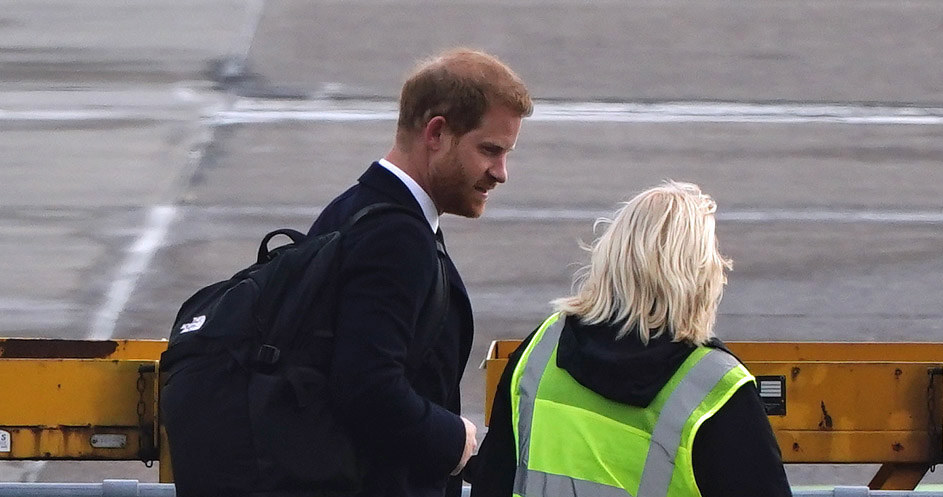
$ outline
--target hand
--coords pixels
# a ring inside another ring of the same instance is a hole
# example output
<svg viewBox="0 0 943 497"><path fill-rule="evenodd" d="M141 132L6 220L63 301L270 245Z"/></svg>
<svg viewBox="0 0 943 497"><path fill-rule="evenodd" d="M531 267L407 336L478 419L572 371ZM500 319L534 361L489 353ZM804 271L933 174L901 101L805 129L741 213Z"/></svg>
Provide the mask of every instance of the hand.
<svg viewBox="0 0 943 497"><path fill-rule="evenodd" d="M465 427L465 444L462 456L457 466L450 474L454 476L459 474L467 463L477 447L477 442L476 438L477 428L473 423L464 417L461 417Z"/></svg>

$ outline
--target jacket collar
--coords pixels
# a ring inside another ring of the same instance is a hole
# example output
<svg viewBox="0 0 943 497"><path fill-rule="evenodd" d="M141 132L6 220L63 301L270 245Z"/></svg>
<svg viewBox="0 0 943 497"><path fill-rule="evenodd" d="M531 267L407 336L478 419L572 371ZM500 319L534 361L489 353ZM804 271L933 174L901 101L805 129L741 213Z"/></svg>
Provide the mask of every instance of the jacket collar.
<svg viewBox="0 0 943 497"><path fill-rule="evenodd" d="M422 215L422 210L418 202L403 182L392 173L375 161L359 178L358 181L365 186L373 189L391 198L395 202L413 209Z"/></svg>
<svg viewBox="0 0 943 497"><path fill-rule="evenodd" d="M413 197L417 200L421 207L425 217L433 232L438 230L440 217L434 202L427 192L410 176L393 163L384 158L377 161L383 167L394 174L401 182L405 184Z"/></svg>
<svg viewBox="0 0 943 497"><path fill-rule="evenodd" d="M696 347L685 342L673 342L668 332L650 339L647 345L642 343L634 330L619 340L615 338L621 326L617 324L583 324L576 316L567 316L565 326L561 333L556 365L566 370L577 382L610 400L646 408ZM722 341L713 336L705 346L730 352Z"/></svg>

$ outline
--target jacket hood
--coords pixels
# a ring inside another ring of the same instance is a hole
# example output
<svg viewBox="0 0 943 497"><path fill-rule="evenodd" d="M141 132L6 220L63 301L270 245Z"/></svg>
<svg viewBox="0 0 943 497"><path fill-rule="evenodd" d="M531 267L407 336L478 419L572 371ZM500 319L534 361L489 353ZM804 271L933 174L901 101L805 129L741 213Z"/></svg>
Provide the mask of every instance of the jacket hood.
<svg viewBox="0 0 943 497"><path fill-rule="evenodd" d="M557 355L557 366L565 370L582 385L611 400L639 407L647 407L672 376L696 347L687 343L672 342L668 332L650 339L647 345L643 344L636 333L632 332L617 340L619 325L608 324L594 325L582 324L576 316L568 316L561 334ZM707 345L727 350L722 343L715 338Z"/></svg>

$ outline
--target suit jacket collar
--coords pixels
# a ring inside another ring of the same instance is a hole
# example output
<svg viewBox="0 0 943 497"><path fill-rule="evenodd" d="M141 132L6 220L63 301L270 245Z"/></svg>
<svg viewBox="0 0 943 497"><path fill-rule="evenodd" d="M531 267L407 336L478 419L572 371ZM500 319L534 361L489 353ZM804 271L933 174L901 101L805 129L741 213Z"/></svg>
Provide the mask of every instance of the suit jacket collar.
<svg viewBox="0 0 943 497"><path fill-rule="evenodd" d="M375 161L360 177L358 180L363 185L378 191L387 196L397 203L414 209L422 215L422 210L418 202L403 182L392 173Z"/></svg>
<svg viewBox="0 0 943 497"><path fill-rule="evenodd" d="M389 198L390 200L415 210L422 216L422 210L418 202L403 182L392 173L375 161L360 177L358 181L362 186L372 189ZM451 286L458 290L458 294L462 296L464 318L468 324L472 322L471 310L466 288L451 258L446 256L449 273L449 281Z"/></svg>

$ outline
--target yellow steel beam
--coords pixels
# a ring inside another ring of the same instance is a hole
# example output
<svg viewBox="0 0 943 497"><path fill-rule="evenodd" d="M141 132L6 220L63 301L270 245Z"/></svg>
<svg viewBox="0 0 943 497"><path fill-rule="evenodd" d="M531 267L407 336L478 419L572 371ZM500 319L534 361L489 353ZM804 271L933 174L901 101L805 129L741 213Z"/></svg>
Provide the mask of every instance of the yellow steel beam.
<svg viewBox="0 0 943 497"><path fill-rule="evenodd" d="M169 444L166 431L163 425L160 425L159 442L159 482L164 483L169 483L174 482L172 464L170 453Z"/></svg>
<svg viewBox="0 0 943 497"><path fill-rule="evenodd" d="M810 362L817 361L840 362L918 362L943 363L943 343L888 342L731 342L725 343L743 362L762 362L793 361ZM493 341L487 359L506 359L522 341L515 339Z"/></svg>
<svg viewBox="0 0 943 497"><path fill-rule="evenodd" d="M157 360L162 352L167 348L167 340L102 340L98 341L82 340L47 339L25 338L0 338L0 359L49 358L67 358L141 360Z"/></svg>
<svg viewBox="0 0 943 497"><path fill-rule="evenodd" d="M170 483L174 481L171 456L170 453L170 446L167 433L163 424L158 422L158 437L157 442L159 466L159 481L162 483ZM158 372L157 384L158 388L163 384L162 372ZM159 407L159 393L157 399L157 404Z"/></svg>
<svg viewBox="0 0 943 497"><path fill-rule="evenodd" d="M136 427L95 425L89 426L6 426L0 427L10 437L12 452L0 452L0 460L19 460L23 459L34 460L141 460L139 445L142 436L140 428Z"/></svg>
<svg viewBox="0 0 943 497"><path fill-rule="evenodd" d="M118 460L153 459L156 445L157 399L156 361L104 359L2 359L0 365L0 426L0 437L6 434L7 444L0 446L0 459L97 459ZM142 367L152 372L141 372Z"/></svg>
<svg viewBox="0 0 943 497"><path fill-rule="evenodd" d="M726 342L727 346L745 363L756 362L795 361L807 362L816 361L841 362L920 362L943 363L943 343L887 342Z"/></svg>
<svg viewBox="0 0 943 497"><path fill-rule="evenodd" d="M943 375L927 374L943 364L943 344L889 343L820 343L734 342L728 344L756 376L784 377L786 388L786 415L769 417L786 462L885 462L871 488L903 488L922 477L921 467L943 461L940 433L943 429ZM153 372L166 340L131 340L85 341L30 339L0 339L0 420L0 459L155 459L160 448L161 481L172 481L172 471L165 436L156 428L159 396L157 374L140 372L141 365ZM489 417L495 387L518 340L495 341L486 359L486 422Z"/></svg>
<svg viewBox="0 0 943 497"><path fill-rule="evenodd" d="M782 452L784 463L842 463L863 464L893 462L898 463L921 463L931 461L939 461L939 454L932 455L931 438L927 431L835 431L785 430L774 428L774 432Z"/></svg>
<svg viewBox="0 0 943 497"><path fill-rule="evenodd" d="M485 360L482 364L485 369L485 402L484 407L485 425L489 424L494 395L497 385L506 366L510 355L520 344L522 340L497 340L492 342Z"/></svg>
<svg viewBox="0 0 943 497"><path fill-rule="evenodd" d="M769 418L783 453L784 461L792 463L895 463L896 472L888 469L890 476L907 479L896 475L910 464L943 463L943 443L939 437L943 427L943 376L931 373L943 364L943 344L923 343L820 343L735 342L727 344L745 363L755 376L783 377L785 385L785 415ZM486 372L485 414L488 421L496 386L510 354L520 344L519 340L502 340L493 343L485 362Z"/></svg>
<svg viewBox="0 0 943 497"><path fill-rule="evenodd" d="M881 466L879 470L868 486L871 489L896 490L913 490L924 476L931 466L927 464L888 463Z"/></svg>
<svg viewBox="0 0 943 497"><path fill-rule="evenodd" d="M927 395L929 383L932 377L927 373L936 365L929 363L911 363L879 362L869 363L830 362L754 362L747 361L746 365L754 375L784 376L786 380L787 416L769 416L775 430L848 431L927 431L931 426ZM931 421L935 424L939 421L938 416Z"/></svg>

